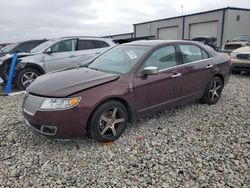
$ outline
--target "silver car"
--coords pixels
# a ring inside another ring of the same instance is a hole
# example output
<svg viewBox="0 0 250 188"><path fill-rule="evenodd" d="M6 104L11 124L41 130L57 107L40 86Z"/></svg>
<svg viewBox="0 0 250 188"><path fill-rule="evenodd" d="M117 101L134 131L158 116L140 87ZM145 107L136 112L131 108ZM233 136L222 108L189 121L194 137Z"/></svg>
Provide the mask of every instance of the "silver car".
<svg viewBox="0 0 250 188"><path fill-rule="evenodd" d="M53 39L43 43L32 50L25 57L25 54L20 54L22 57L18 59L14 78L19 88L24 89L33 81L40 75L50 72L55 71L62 69L68 68L75 67L82 65L116 45L111 39L105 38L74 37L67 38Z"/></svg>

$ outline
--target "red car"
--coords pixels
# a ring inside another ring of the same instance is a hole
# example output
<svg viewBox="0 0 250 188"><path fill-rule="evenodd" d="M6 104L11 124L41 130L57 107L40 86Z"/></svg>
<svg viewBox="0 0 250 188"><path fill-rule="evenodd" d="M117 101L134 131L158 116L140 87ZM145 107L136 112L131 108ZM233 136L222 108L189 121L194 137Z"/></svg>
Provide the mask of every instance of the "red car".
<svg viewBox="0 0 250 188"><path fill-rule="evenodd" d="M56 72L38 77L28 88L23 103L23 113L28 126L43 135L58 138L70 138L83 137L86 133L91 137L100 142L114 141L124 132L127 126L128 122L144 117L162 110L190 102L196 100L201 100L208 104L215 104L220 98L223 88L229 79L230 65L230 57L226 54L220 54L200 43L189 41L169 41L154 40L150 41L139 41L123 44L112 49L100 56L84 67Z"/></svg>

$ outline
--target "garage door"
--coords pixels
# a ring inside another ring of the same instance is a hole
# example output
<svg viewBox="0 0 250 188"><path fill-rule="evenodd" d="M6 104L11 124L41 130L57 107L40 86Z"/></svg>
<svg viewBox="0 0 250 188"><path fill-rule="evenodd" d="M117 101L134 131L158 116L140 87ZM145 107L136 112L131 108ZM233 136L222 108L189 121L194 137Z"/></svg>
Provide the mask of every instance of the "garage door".
<svg viewBox="0 0 250 188"><path fill-rule="evenodd" d="M177 39L178 35L178 28L177 26L175 27L159 28L158 31L158 39L164 39L169 40L174 39L172 40Z"/></svg>
<svg viewBox="0 0 250 188"><path fill-rule="evenodd" d="M216 37L217 39L218 27L218 21L212 21L210 22L197 23L195 24L190 24L189 31L189 35L190 39L194 39L192 38L200 36L205 36Z"/></svg>

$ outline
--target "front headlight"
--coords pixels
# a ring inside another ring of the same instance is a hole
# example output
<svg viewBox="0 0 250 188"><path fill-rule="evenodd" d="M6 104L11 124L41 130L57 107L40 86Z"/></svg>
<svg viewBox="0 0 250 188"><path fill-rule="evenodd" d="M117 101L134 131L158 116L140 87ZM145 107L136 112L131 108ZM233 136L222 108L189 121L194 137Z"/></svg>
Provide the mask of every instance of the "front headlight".
<svg viewBox="0 0 250 188"><path fill-rule="evenodd" d="M74 107L79 104L79 103L81 99L80 97L75 97L77 98L46 98L43 102L40 108L42 110L58 110L69 109Z"/></svg>
<svg viewBox="0 0 250 188"><path fill-rule="evenodd" d="M236 57L238 54L238 52L234 52L234 51L230 53L231 58L236 58Z"/></svg>

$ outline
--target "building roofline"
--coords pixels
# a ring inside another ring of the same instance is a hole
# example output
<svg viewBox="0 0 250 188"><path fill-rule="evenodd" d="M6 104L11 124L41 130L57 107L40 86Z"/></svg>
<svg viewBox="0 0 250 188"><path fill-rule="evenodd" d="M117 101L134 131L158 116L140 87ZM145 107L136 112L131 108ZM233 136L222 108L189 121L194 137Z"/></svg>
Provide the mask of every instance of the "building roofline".
<svg viewBox="0 0 250 188"><path fill-rule="evenodd" d="M134 32L130 32L126 33L121 33L121 34L107 35L102 37L112 37L124 35L130 35L128 34L132 35L133 33Z"/></svg>
<svg viewBox="0 0 250 188"><path fill-rule="evenodd" d="M212 10L200 12L189 14L184 15L180 16L171 17L167 18L152 20L150 21L142 22L134 24L133 24L134 26L137 25L145 24L159 21L163 21L167 20L180 18L185 17L197 15L207 13L215 12L225 10L237 10L250 11L250 9L245 8L231 7L226 7L224 8L214 9Z"/></svg>

